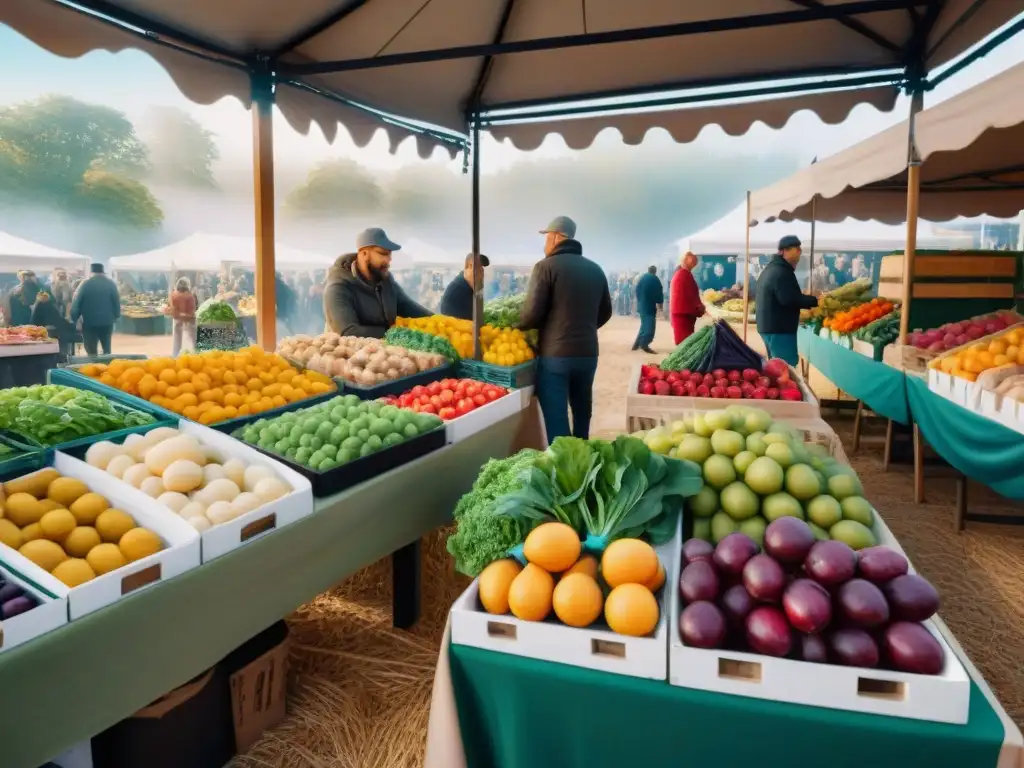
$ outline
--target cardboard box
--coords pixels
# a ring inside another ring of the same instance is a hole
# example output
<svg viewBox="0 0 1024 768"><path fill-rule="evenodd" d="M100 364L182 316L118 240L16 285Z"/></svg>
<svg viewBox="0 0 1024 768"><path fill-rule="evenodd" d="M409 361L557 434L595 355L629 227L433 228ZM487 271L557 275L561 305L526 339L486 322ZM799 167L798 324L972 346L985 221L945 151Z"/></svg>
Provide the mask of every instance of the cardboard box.
<svg viewBox="0 0 1024 768"><path fill-rule="evenodd" d="M5 581L19 585L36 599L38 605L22 614L3 621L0 627L0 654L66 624L68 620L67 597L56 597L46 592L9 566L0 564L0 571Z"/></svg>
<svg viewBox="0 0 1024 768"><path fill-rule="evenodd" d="M287 680L289 647L286 626L283 638L268 650L230 674L230 692L235 744L237 752L244 752L261 737L263 732L279 723L286 715ZM266 632L279 631L277 624ZM257 636L252 643L261 640L261 636Z"/></svg>
<svg viewBox="0 0 1024 768"><path fill-rule="evenodd" d="M56 452L49 464L62 475L79 479L92 491L104 496L112 507L123 510L132 516L139 526L150 529L160 537L164 544L164 549L71 589L15 550L0 544L0 560L55 597L68 599L68 617L73 621L153 585L173 578L199 565L201 556L199 535L189 524L160 505L151 497L110 475L67 454Z"/></svg>
<svg viewBox="0 0 1024 768"><path fill-rule="evenodd" d="M517 391L513 390L508 394L445 423L447 443L452 444L460 442L490 426L511 416L520 411L528 405L530 401ZM528 388L532 392L532 386Z"/></svg>

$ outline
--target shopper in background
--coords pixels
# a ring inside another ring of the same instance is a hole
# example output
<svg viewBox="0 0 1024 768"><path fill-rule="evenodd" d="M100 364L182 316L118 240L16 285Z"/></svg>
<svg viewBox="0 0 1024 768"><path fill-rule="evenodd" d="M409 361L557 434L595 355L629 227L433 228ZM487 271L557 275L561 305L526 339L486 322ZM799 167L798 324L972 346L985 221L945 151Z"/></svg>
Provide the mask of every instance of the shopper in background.
<svg viewBox="0 0 1024 768"><path fill-rule="evenodd" d="M473 314L474 291L472 286L473 274L473 254L469 253L466 257L463 271L452 280L445 289L440 304L440 314L462 319L472 320ZM480 254L481 273L478 285L483 285L483 269L490 265L487 255Z"/></svg>
<svg viewBox="0 0 1024 768"><path fill-rule="evenodd" d="M536 387L549 441L567 434L588 440L593 403L593 385L598 359L598 330L611 318L612 308L607 279L599 265L583 256L581 244L575 239L576 225L569 217L559 216L543 230L545 258L533 267L520 319L522 329L539 331L539 354ZM570 409L572 414L572 427L569 418Z"/></svg>
<svg viewBox="0 0 1024 768"><path fill-rule="evenodd" d="M171 309L173 341L172 356L177 357L183 348L183 337L187 336L189 349L195 350L196 341L196 317L197 301L195 296L191 291L190 281L186 277L182 277L177 280L175 289L170 298Z"/></svg>
<svg viewBox="0 0 1024 768"><path fill-rule="evenodd" d="M657 317L660 308L664 303L664 294L663 285L657 274L657 267L652 265L639 279L636 287L637 305L640 322L640 327L631 351L640 349L649 354L656 354L650 346L656 333Z"/></svg>
<svg viewBox="0 0 1024 768"><path fill-rule="evenodd" d="M795 235L787 235L780 239L777 252L758 277L756 288L756 315L757 329L766 346L769 357L779 358L795 366L799 360L796 337L801 310L816 307L818 303L817 298L802 293L794 271L802 253L800 240Z"/></svg>
<svg viewBox="0 0 1024 768"><path fill-rule="evenodd" d="M10 312L7 318L10 326L31 325L31 317L37 294L40 292L41 288L35 274L30 270L18 271L19 284L13 291L10 297Z"/></svg>
<svg viewBox="0 0 1024 768"><path fill-rule="evenodd" d="M673 275L670 288L670 307L674 344L677 345L693 334L697 320L706 313L693 272L698 263L698 257L691 252L687 252L680 258L680 266Z"/></svg>
<svg viewBox="0 0 1024 768"><path fill-rule="evenodd" d="M98 346L102 347L104 356L111 354L111 341L114 324L121 314L120 297L115 283L105 275L103 265L99 263L92 263L91 268L92 275L79 286L72 300L71 321L76 325L81 319L83 340L87 354L91 357L96 357Z"/></svg>

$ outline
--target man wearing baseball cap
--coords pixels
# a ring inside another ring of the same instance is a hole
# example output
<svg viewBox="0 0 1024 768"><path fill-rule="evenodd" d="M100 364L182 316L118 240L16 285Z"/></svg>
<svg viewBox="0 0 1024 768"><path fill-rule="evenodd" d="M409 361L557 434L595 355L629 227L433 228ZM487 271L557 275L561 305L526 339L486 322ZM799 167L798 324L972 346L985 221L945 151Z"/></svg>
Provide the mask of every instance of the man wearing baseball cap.
<svg viewBox="0 0 1024 768"><path fill-rule="evenodd" d="M463 319L472 320L474 295L473 280L473 253L468 253L465 259L463 271L451 281L445 289L440 306L440 314ZM483 268L489 267L489 258L481 253L480 257L481 271L476 287L481 288L483 284Z"/></svg>
<svg viewBox="0 0 1024 768"><path fill-rule="evenodd" d="M607 278L599 265L583 256L581 244L575 239L577 225L568 217L558 216L543 230L545 258L533 268L520 318L521 328L539 330L539 354L536 387L549 442L562 435L588 439L593 403L592 389L598 361L598 331L612 316L612 307ZM569 420L570 409L572 414L572 427Z"/></svg>
<svg viewBox="0 0 1024 768"><path fill-rule="evenodd" d="M383 229L374 227L361 231L356 238L356 252L340 256L329 271L323 297L327 331L331 331L347 336L382 338L398 317L427 317L432 313L410 298L396 282L390 272L391 254L402 247L389 239Z"/></svg>
<svg viewBox="0 0 1024 768"><path fill-rule="evenodd" d="M801 310L816 307L818 303L817 298L803 294L794 272L802 253L800 240L794 235L787 235L780 239L777 252L758 277L756 285L756 309L757 329L766 346L769 357L779 358L795 366L799 360L796 337Z"/></svg>

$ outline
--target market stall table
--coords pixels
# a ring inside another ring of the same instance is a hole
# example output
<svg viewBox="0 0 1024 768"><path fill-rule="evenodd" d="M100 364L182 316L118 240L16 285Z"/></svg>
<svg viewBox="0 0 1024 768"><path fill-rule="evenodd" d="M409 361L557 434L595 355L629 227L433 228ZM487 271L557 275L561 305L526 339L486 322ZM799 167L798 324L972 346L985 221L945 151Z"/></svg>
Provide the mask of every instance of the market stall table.
<svg viewBox="0 0 1024 768"><path fill-rule="evenodd" d="M46 383L47 371L58 365L59 347L57 340L37 343L0 345L0 382L12 381L14 386L27 386Z"/></svg>
<svg viewBox="0 0 1024 768"><path fill-rule="evenodd" d="M525 446L543 447L544 438L538 410L534 405L460 442L331 497L317 500L314 514L172 580L143 591L0 656L0 763L5 768L36 768L71 745L96 734L212 666L239 645L351 573L409 545L437 526L446 524L460 496L468 491L483 465L490 457L505 457Z"/></svg>
<svg viewBox="0 0 1024 768"><path fill-rule="evenodd" d="M949 642L972 677L970 721L959 726L809 707L673 687L664 682L633 678L450 644L446 637L435 681L426 768L537 768L574 765L707 765L820 766L860 768L867 759L882 768L916 766L932 768L1018 768L1022 756L1021 735L954 640ZM950 641L948 630L938 621L941 632Z"/></svg>

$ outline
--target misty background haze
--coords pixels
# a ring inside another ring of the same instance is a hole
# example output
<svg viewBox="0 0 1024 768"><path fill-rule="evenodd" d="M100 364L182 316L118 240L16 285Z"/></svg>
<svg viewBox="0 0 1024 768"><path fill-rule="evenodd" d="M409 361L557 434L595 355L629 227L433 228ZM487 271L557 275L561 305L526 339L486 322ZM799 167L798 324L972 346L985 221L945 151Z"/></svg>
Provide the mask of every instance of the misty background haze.
<svg viewBox="0 0 1024 768"><path fill-rule="evenodd" d="M0 71L8 72L0 98L0 229L16 236L101 259L157 248L197 232L253 236L251 120L248 111L230 97L206 107L187 102L158 63L138 51L92 53L76 60L60 60L0 24ZM891 114L859 105L841 126L826 126L811 113L799 113L777 132L758 124L742 137L730 137L709 125L692 144L678 145L662 130L651 131L641 146L627 147L613 129L602 133L590 149L576 153L553 135L535 152L524 153L484 135L482 145L482 247L496 262L531 263L540 251L539 228L558 213L575 217L586 252L609 269L636 268L674 252L674 243L724 216L742 202L744 193L785 177L817 156L821 158L906 118L908 102L901 97ZM368 226L384 226L399 242L417 240L457 259L470 248L470 178L460 157L453 161L439 149L430 160L420 160L408 141L391 155L381 133L365 148L356 148L343 130L331 146L315 126L307 137L298 133L275 114L275 178L279 241L332 256L349 250L355 232ZM928 107L1024 59L1024 45L1004 46L927 95Z"/></svg>

